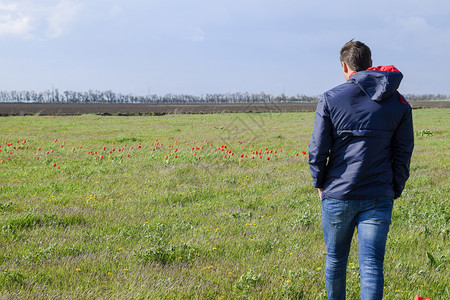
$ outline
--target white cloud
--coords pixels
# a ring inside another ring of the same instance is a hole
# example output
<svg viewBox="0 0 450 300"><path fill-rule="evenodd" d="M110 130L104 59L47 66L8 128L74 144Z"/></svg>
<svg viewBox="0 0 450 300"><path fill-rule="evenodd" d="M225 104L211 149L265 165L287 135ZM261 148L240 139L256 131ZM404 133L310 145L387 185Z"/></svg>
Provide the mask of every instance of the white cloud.
<svg viewBox="0 0 450 300"><path fill-rule="evenodd" d="M122 7L116 4L114 4L109 10L109 15L110 17L114 18L122 14L124 10L123 9Z"/></svg>
<svg viewBox="0 0 450 300"><path fill-rule="evenodd" d="M32 28L30 22L30 18L20 12L15 4L5 4L2 2L0 2L0 37L12 35L17 35L24 36L28 35Z"/></svg>
<svg viewBox="0 0 450 300"><path fill-rule="evenodd" d="M72 0L68 0L48 1L43 1L39 3L24 0L14 1L0 1L0 38L8 36L13 36L27 39L34 38L38 39L55 38L61 36L66 28L75 21L81 9L81 5Z"/></svg>
<svg viewBox="0 0 450 300"><path fill-rule="evenodd" d="M70 0L61 0L57 5L48 9L48 16L47 18L48 28L46 33L48 37L53 38L59 37L63 32L66 27L75 20L80 10L81 6Z"/></svg>
<svg viewBox="0 0 450 300"><path fill-rule="evenodd" d="M186 36L186 39L195 42L200 42L204 40L205 38L205 33L201 28L197 27L193 28L190 28Z"/></svg>

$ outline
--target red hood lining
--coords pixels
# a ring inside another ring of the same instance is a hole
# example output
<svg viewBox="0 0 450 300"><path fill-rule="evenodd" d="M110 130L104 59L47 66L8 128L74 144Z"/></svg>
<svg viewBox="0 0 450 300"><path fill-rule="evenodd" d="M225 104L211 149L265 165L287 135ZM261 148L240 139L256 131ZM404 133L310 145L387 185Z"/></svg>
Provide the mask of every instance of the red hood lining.
<svg viewBox="0 0 450 300"><path fill-rule="evenodd" d="M391 72L395 72L400 73L400 72L396 67L392 65L387 65L389 66L385 66L371 67L366 70L371 71L380 71Z"/></svg>
<svg viewBox="0 0 450 300"><path fill-rule="evenodd" d="M378 71L389 72L393 72L400 73L400 72L396 67L392 65L387 65L389 66L383 66L371 67L366 70L369 71ZM349 76L349 78L358 72L354 71Z"/></svg>

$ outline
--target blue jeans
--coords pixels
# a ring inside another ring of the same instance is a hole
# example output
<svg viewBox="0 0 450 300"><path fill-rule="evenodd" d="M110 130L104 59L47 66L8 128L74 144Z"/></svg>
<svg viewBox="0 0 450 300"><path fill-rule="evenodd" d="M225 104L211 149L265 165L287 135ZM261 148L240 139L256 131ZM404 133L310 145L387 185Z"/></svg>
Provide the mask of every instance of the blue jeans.
<svg viewBox="0 0 450 300"><path fill-rule="evenodd" d="M322 218L323 232L327 253L325 268L325 277L328 299L345 299L346 283L346 269L351 242L355 227L357 228L359 247L359 262L361 286L361 299L382 299L384 285L383 266L386 242L390 224L393 205L393 199L341 200L323 197L322 204Z"/></svg>

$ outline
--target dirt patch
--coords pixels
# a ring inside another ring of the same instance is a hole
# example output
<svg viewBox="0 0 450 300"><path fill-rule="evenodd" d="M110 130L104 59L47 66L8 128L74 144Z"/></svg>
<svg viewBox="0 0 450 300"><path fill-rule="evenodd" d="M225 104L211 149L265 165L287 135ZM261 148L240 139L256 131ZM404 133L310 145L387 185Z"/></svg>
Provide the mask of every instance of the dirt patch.
<svg viewBox="0 0 450 300"><path fill-rule="evenodd" d="M0 103L0 116L29 115L61 116L68 115L94 114L103 115L121 115L125 116L138 115L155 115L178 114L200 114L223 113L231 113L242 112L246 113L279 112L310 112L315 111L317 103L282 103L278 104L270 103L238 104L191 104L187 105L171 104L22 104ZM422 101L420 102L411 102L411 106L416 109L423 108L450 108L450 101Z"/></svg>

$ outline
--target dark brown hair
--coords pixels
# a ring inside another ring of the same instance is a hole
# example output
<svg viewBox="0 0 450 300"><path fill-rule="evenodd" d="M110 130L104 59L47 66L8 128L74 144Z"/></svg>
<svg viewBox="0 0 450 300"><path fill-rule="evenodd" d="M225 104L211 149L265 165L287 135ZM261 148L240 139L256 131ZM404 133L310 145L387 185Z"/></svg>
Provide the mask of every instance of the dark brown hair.
<svg viewBox="0 0 450 300"><path fill-rule="evenodd" d="M343 46L340 52L340 61L345 62L350 69L357 72L365 70L371 67L372 63L371 56L371 51L369 47L363 43L359 41L355 41L352 39Z"/></svg>

